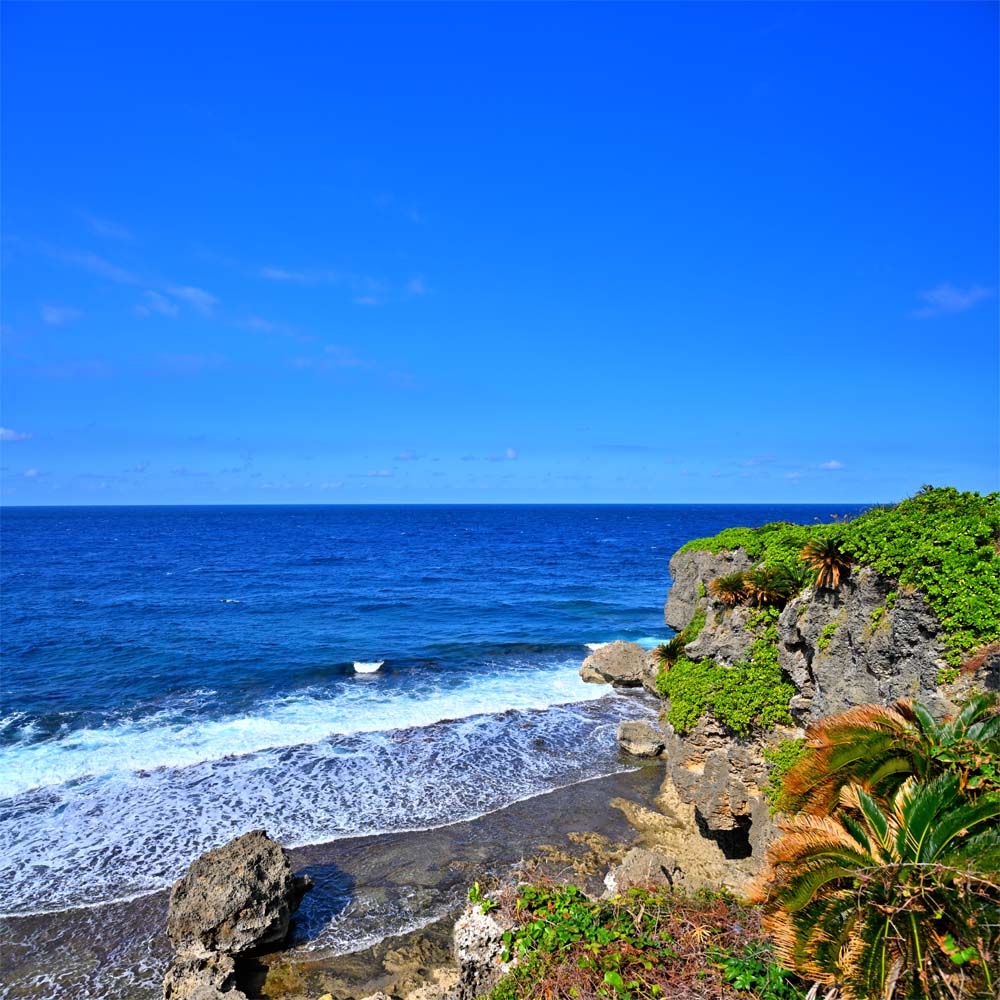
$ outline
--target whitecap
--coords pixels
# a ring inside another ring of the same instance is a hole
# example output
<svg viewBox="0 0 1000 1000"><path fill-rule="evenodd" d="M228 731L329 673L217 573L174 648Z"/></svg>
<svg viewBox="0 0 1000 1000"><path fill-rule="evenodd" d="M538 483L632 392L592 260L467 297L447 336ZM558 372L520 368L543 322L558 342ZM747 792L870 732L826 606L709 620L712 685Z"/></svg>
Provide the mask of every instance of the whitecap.
<svg viewBox="0 0 1000 1000"><path fill-rule="evenodd" d="M443 720L514 709L536 709L599 698L606 689L581 681L577 659L549 667L527 671L496 668L456 679L445 676L426 679L417 693L411 688L382 691L375 698L370 684L352 684L330 689L308 689L262 702L249 712L238 716L190 719L186 715L189 698L144 718L67 732L54 741L0 746L0 798L98 775L150 772L163 767L179 767L276 748L316 743L333 736L428 726Z"/></svg>
<svg viewBox="0 0 1000 1000"><path fill-rule="evenodd" d="M384 664L384 660L369 662L355 661L353 665L355 672L359 674L371 674L377 672Z"/></svg>

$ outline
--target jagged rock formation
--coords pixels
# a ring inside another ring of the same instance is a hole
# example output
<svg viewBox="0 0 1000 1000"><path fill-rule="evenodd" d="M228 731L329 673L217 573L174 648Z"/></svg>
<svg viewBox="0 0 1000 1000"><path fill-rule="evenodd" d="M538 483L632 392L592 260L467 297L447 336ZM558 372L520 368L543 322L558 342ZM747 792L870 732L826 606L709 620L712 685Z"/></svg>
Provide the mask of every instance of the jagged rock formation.
<svg viewBox="0 0 1000 1000"><path fill-rule="evenodd" d="M899 588L871 568L859 568L835 590L810 588L788 603L777 622L779 664L798 689L790 708L799 726L864 702L888 703L900 697L918 698L940 716L955 709L937 680L947 664L941 626L919 592ZM638 870L672 883L699 884L725 882L737 885L755 870L775 832L761 790L768 774L762 753L769 739L802 735L802 729L783 729L769 736L739 737L709 717L683 737L665 722L661 755L667 760L667 774L657 807L660 817L619 802L642 831L643 854L634 855L627 866L609 876L611 884L629 884ZM665 622L679 632L702 610L706 621L697 638L685 647L685 654L694 660L709 657L726 667L749 657L755 634L749 623L755 610L743 606L727 607L712 598L708 587L717 577L751 568L752 562L743 549L713 553L703 550L676 553L669 566L673 582L665 607ZM632 650L629 661L636 676L640 657ZM595 672L603 679L609 670Z"/></svg>
<svg viewBox="0 0 1000 1000"><path fill-rule="evenodd" d="M254 830L196 858L184 876L174 884L170 897L167 932L177 954L164 979L164 1000L246 1000L237 983L237 958L270 945L280 943L287 935L291 918L312 882L294 876L285 851L262 830Z"/></svg>
<svg viewBox="0 0 1000 1000"><path fill-rule="evenodd" d="M645 680L652 676L655 682L656 663L649 652L637 644L623 641L615 641L599 648L586 658L580 670L581 678L587 683L609 683L616 687L635 687L642 686Z"/></svg>
<svg viewBox="0 0 1000 1000"><path fill-rule="evenodd" d="M510 969L512 964L502 962L503 934L514 926L504 922L494 913L484 914L480 904L470 902L456 922L453 934L454 956L459 969L459 979L452 996L454 1000L473 1000L489 993Z"/></svg>
<svg viewBox="0 0 1000 1000"><path fill-rule="evenodd" d="M704 550L676 553L670 561L669 568L672 583L664 609L664 621L677 632L685 627L699 608L705 607L708 601L707 589L710 582L720 576L749 569L753 564L743 549L714 554Z"/></svg>
<svg viewBox="0 0 1000 1000"><path fill-rule="evenodd" d="M835 590L808 590L787 605L779 621L779 661L800 691L792 703L793 714L803 722L835 714L862 703L888 703L902 697L917 698L939 716L955 709L937 685L939 672L946 667L945 648L937 618L916 590L895 591L892 582L869 568L861 568Z"/></svg>
<svg viewBox="0 0 1000 1000"><path fill-rule="evenodd" d="M643 721L624 721L619 724L617 731L617 740L622 750L633 756L647 758L654 758L662 755L665 749L665 743L664 734L653 727L650 723Z"/></svg>

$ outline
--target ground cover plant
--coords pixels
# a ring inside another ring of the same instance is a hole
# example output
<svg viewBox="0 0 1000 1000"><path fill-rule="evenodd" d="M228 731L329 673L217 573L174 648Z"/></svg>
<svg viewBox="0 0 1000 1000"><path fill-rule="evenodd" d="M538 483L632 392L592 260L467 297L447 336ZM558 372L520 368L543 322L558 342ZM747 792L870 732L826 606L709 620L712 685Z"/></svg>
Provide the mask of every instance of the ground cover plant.
<svg viewBox="0 0 1000 1000"><path fill-rule="evenodd" d="M784 676L778 661L777 646L777 607L763 607L751 615L745 627L755 636L748 656L729 667L708 658L694 661L681 653L672 662L663 657L656 681L656 688L661 697L671 699L667 719L678 733L688 733L704 714L710 714L739 735L747 735L755 730L769 730L779 723L792 724L788 703L795 693L794 685Z"/></svg>
<svg viewBox="0 0 1000 1000"><path fill-rule="evenodd" d="M574 886L528 885L506 891L500 898L500 914L515 924L504 936L505 959L517 958L518 964L491 993L490 1000L589 1000L595 998L650 1000L661 997L675 1000L756 998L760 1000L795 1000L806 995L795 977L776 964L770 945L761 930L759 912L727 894L666 892L634 889L610 900L594 901Z"/></svg>

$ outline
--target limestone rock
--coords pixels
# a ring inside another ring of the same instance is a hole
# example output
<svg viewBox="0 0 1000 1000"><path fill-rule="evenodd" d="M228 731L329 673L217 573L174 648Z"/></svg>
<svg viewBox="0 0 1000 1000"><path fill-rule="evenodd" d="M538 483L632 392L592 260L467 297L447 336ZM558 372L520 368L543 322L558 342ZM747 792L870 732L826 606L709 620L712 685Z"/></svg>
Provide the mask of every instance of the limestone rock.
<svg viewBox="0 0 1000 1000"><path fill-rule="evenodd" d="M711 658L721 663L732 664L749 656L755 635L746 627L755 609L744 606L723 608L714 602L709 602L705 625L696 640L685 647L685 654L692 659Z"/></svg>
<svg viewBox="0 0 1000 1000"><path fill-rule="evenodd" d="M188 952L177 956L165 976L163 996L168 1000L246 1000L245 994L236 987L235 959L229 955L200 951L195 953Z"/></svg>
<svg viewBox="0 0 1000 1000"><path fill-rule="evenodd" d="M291 917L311 883L307 878L294 877L285 851L260 829L236 838L220 848L204 853L191 864L186 874L174 884L170 898L167 926L168 935L177 952L164 980L163 1000L247 1000L238 987L236 961L239 955L282 941L287 934Z"/></svg>
<svg viewBox="0 0 1000 1000"><path fill-rule="evenodd" d="M708 551L678 552L671 559L669 569L672 582L664 609L665 623L678 632L690 622L697 608L707 605L707 597L699 596L707 591L708 584L717 577L751 568L752 562L743 549L714 554Z"/></svg>
<svg viewBox="0 0 1000 1000"><path fill-rule="evenodd" d="M469 904L456 922L453 934L454 955L459 968L459 978L454 994L454 1000L474 1000L489 993L509 970L513 963L502 963L503 934L513 926L498 919L494 913L483 914L480 904Z"/></svg>
<svg viewBox="0 0 1000 1000"><path fill-rule="evenodd" d="M637 757L652 758L661 756L665 749L665 741L662 733L657 732L649 722L643 721L624 721L619 724L617 731L617 740L622 750L631 755Z"/></svg>
<svg viewBox="0 0 1000 1000"><path fill-rule="evenodd" d="M617 641L601 647L587 657L580 669L580 675L585 682L596 683L610 683L616 687L639 687L649 668L649 654L644 648L634 643Z"/></svg>
<svg viewBox="0 0 1000 1000"><path fill-rule="evenodd" d="M291 917L310 884L308 880L294 877L285 851L262 830L255 830L234 839L222 847L207 852L192 862L185 876L174 884L170 897L167 930L171 942L178 951L195 949L234 954L281 941L287 934Z"/></svg>
<svg viewBox="0 0 1000 1000"><path fill-rule="evenodd" d="M635 886L650 888L672 888L681 884L684 879L680 866L676 859L661 852L642 847L631 848L620 863L610 868L604 880L608 897L620 894Z"/></svg>
<svg viewBox="0 0 1000 1000"><path fill-rule="evenodd" d="M799 690L791 708L796 718L805 723L865 703L887 704L901 697L918 698L940 717L954 710L937 683L938 671L946 665L940 624L918 591L899 590L892 608L886 605L886 597L896 588L893 582L870 568L863 568L846 579L837 590L808 590L787 605L779 621L779 661Z"/></svg>

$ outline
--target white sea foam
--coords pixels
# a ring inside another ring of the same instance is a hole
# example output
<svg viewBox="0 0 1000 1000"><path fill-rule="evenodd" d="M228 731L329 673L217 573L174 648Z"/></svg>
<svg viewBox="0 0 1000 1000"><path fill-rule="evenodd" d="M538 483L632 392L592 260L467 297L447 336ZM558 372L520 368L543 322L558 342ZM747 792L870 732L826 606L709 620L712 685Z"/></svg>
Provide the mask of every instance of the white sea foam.
<svg viewBox="0 0 1000 1000"><path fill-rule="evenodd" d="M359 661L355 661L353 665L355 672L361 674L371 674L377 672L383 666L385 661L365 662Z"/></svg>
<svg viewBox="0 0 1000 1000"><path fill-rule="evenodd" d="M389 728L408 716L425 722L470 711L469 692L442 693L423 703L401 694L386 709L365 685L369 726L382 711L379 729L194 763L139 772L127 768L57 786L35 789L0 802L0 914L49 911L131 896L167 886L196 855L250 828L261 827L288 846L316 843L352 835L428 828L477 816L558 786L621 769L613 729L621 717L650 717L655 710L640 697L619 695L597 687L598 699L583 703L575 668L571 684L568 667L515 674L505 700L497 697L504 677L491 678L475 698L490 708L548 704L547 709L475 715L402 729ZM318 725L317 712L341 713L343 729L351 709L317 701L306 708L307 725ZM558 697L574 699L574 704L551 706ZM341 698L359 712L363 700ZM125 739L133 745L143 742L139 733ZM182 755L181 735L173 750Z"/></svg>
<svg viewBox="0 0 1000 1000"><path fill-rule="evenodd" d="M593 652L611 644L608 642L591 642L583 644Z"/></svg>
<svg viewBox="0 0 1000 1000"><path fill-rule="evenodd" d="M174 712L161 712L143 719L66 733L57 740L31 744L19 742L0 748L0 799L33 789L55 786L93 776L151 771L163 767L182 767L271 748L315 743L331 736L425 726L443 720L512 709L537 709L601 697L606 689L581 682L575 659L554 667L525 671L498 670L465 676L461 682L449 684L447 678L429 676L422 688L407 687L380 692L375 699L367 685L339 687L333 697L310 691L265 702L249 715L186 722Z"/></svg>

